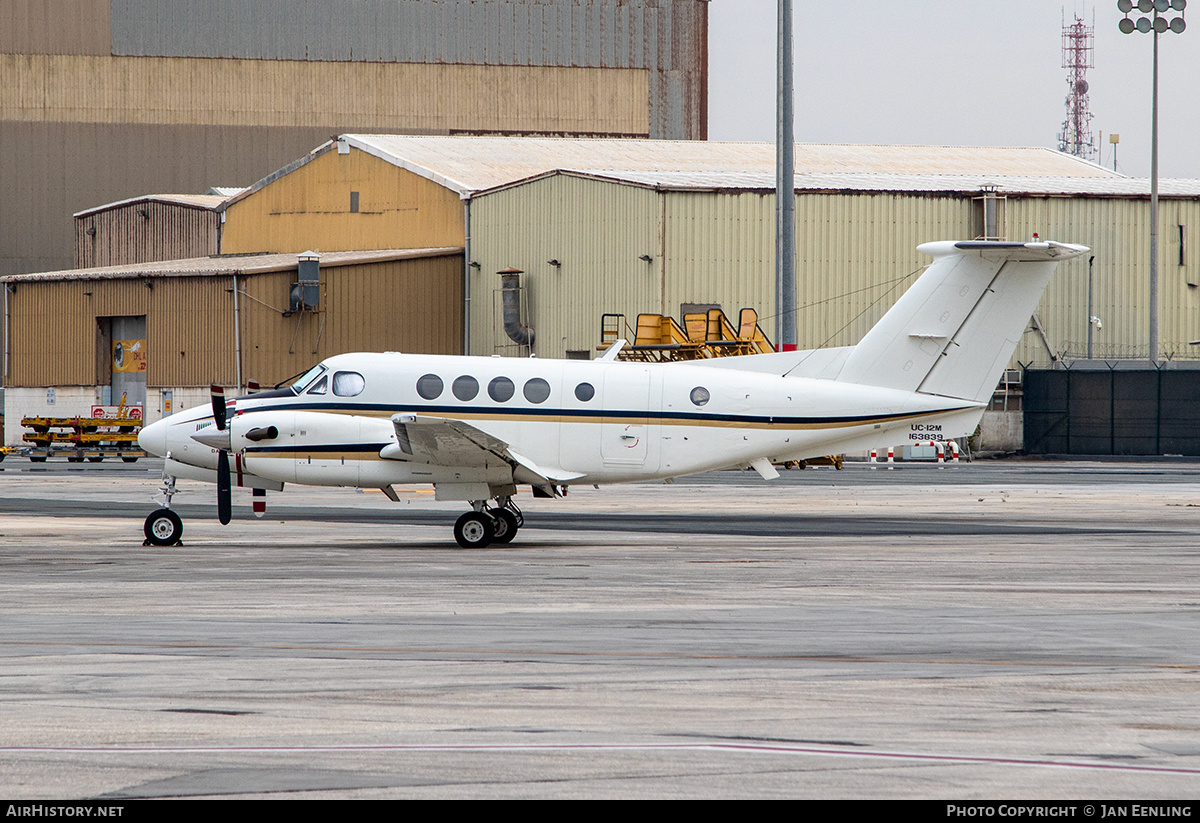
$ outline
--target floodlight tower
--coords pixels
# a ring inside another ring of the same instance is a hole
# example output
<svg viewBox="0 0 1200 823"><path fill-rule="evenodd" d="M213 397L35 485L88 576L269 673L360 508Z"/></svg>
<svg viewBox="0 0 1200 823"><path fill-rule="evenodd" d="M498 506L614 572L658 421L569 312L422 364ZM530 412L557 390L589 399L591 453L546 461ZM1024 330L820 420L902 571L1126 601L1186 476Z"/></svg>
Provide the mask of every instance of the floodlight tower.
<svg viewBox="0 0 1200 823"><path fill-rule="evenodd" d="M1119 22L1119 30L1127 35L1136 32L1153 34L1151 158L1150 243L1149 350L1150 361L1157 366L1159 345L1158 322L1158 35L1167 32L1182 33L1187 26L1183 15L1188 0L1137 0L1136 7L1139 12L1150 16L1132 19L1128 16L1135 8L1134 0L1117 0L1118 10L1126 16ZM1179 12L1179 16L1169 19L1166 14L1171 11Z"/></svg>
<svg viewBox="0 0 1200 823"><path fill-rule="evenodd" d="M1089 85L1086 79L1086 71L1094 66L1094 25L1087 25L1077 14L1071 24L1064 23L1062 29L1062 67L1068 70L1067 80L1069 89L1065 102L1066 115L1059 138L1059 151L1091 161L1097 152L1093 141L1091 127L1092 115L1089 110Z"/></svg>

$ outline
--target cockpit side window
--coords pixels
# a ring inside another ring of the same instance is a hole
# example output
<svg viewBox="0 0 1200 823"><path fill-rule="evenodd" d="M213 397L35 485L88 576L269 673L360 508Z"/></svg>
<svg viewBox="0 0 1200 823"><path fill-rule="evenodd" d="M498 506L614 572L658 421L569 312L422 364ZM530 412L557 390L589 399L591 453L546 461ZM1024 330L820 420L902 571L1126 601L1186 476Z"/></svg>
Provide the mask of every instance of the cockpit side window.
<svg viewBox="0 0 1200 823"><path fill-rule="evenodd" d="M318 364L304 374L291 384L291 388L298 394L302 392L312 384L319 375L323 374L326 370L323 365Z"/></svg>
<svg viewBox="0 0 1200 823"><path fill-rule="evenodd" d="M365 389L365 380L362 375L356 372L340 371L335 373L333 380L332 388L335 395L343 397L351 397L359 395Z"/></svg>
<svg viewBox="0 0 1200 823"><path fill-rule="evenodd" d="M325 395L328 390L328 376L323 374L312 384L312 386L307 390L307 394L316 395Z"/></svg>

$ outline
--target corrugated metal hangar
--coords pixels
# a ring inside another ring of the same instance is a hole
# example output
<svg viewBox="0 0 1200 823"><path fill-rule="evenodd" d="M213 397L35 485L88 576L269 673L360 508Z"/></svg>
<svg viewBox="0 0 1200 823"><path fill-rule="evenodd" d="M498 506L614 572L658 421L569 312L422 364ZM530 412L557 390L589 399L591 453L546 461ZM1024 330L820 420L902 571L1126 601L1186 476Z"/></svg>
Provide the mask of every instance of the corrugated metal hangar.
<svg viewBox="0 0 1200 823"><path fill-rule="evenodd" d="M602 313L679 315L682 304L719 304L727 311L753 305L773 336L774 150L771 144L343 135L226 202L223 252L464 245L467 257L467 352L480 355L511 350L498 318L499 270L521 269L530 324L538 330L532 352L544 357L595 350ZM796 146L798 322L802 347L852 344L884 312L924 263L915 246L927 240L987 236L1028 239L1034 234L1092 246L1093 314L1103 317L1104 333L1095 343L1096 356L1147 355L1148 184L1045 148L801 145ZM1200 181L1161 181L1161 335L1164 351L1186 356L1188 341L1200 336L1200 259L1186 252L1186 227L1200 220ZM1029 335L1016 357L1024 363L1082 351L1087 335L1088 260L1064 266L1038 312L1045 335ZM995 216L996 226L984 226L985 205Z"/></svg>
<svg viewBox="0 0 1200 823"><path fill-rule="evenodd" d="M221 220L217 209L228 197L217 195L147 195L82 211L75 215L75 268L88 268L216 255L219 251Z"/></svg>
<svg viewBox="0 0 1200 823"><path fill-rule="evenodd" d="M707 126L707 0L2 0L0 15L0 153L7 196L0 201L0 275L62 269L71 265L71 214L90 207L156 192L191 192L258 179L338 132L553 134L705 139Z"/></svg>
<svg viewBox="0 0 1200 823"><path fill-rule="evenodd" d="M108 341L128 333L116 318L145 318L147 418L162 413L164 390L179 401L215 380L229 385L280 381L328 353L353 349L590 356L601 341L601 315L649 312L678 316L684 305L757 308L768 335L773 335L773 145L647 140L347 135L321 145L215 208L222 219L220 257L160 265L141 264L5 278L13 331L5 340L9 416L43 412L46 386L83 403L117 387L102 365ZM852 344L908 286L925 262L914 249L927 240L988 236L1058 239L1092 246L1092 312L1104 320L1095 342L1097 356L1145 356L1148 185L1047 149L797 145L798 326L802 347ZM1200 181L1162 181L1161 332L1164 350L1179 355L1200 326L1200 261L1186 249L1187 227L1200 220ZM1025 364L1080 351L1088 331L1088 260L1064 264L1038 311L1040 332L1027 335L1015 358ZM309 248L320 252L321 311L282 317L298 276L296 254ZM524 323L536 332L532 346L520 346L503 329L499 270L520 269ZM436 249L426 281L384 266L417 265L380 249ZM356 266L335 260L344 252L364 254L360 279L347 276ZM287 254L271 261L274 281L254 272L260 255ZM210 313L203 323L184 319L196 311ZM55 363L53 374L32 364ZM48 341L48 328L64 330Z"/></svg>
<svg viewBox="0 0 1200 823"><path fill-rule="evenodd" d="M88 416L92 404L144 404L145 419L153 420L176 409L205 401L209 383L244 387L251 379L269 385L304 371L328 355L355 350L396 350L454 354L461 350L461 247L320 254L314 289L304 294L296 254L220 256L13 276L7 278L5 296L10 325L6 341L6 418ZM139 351L138 368L131 371L114 351ZM20 443L20 427L7 426L6 439L11 444Z"/></svg>

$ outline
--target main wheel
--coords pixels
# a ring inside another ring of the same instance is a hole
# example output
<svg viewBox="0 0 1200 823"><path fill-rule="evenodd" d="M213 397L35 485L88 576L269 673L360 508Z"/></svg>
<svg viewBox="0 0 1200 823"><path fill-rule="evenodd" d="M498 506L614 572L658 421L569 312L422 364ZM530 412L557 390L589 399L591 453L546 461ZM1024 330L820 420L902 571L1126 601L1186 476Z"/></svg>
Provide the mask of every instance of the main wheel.
<svg viewBox="0 0 1200 823"><path fill-rule="evenodd" d="M510 543L515 537L520 525L515 514L508 509L500 508L491 508L488 513L495 519L494 534L492 542L502 544Z"/></svg>
<svg viewBox="0 0 1200 823"><path fill-rule="evenodd" d="M146 519L144 526L144 533L147 540L153 545L162 546L174 545L180 542L183 531L182 521L174 511L163 508L152 512Z"/></svg>
<svg viewBox="0 0 1200 823"><path fill-rule="evenodd" d="M455 539L462 548L485 548L494 540L495 533L492 518L486 513L472 511L464 514L457 521L454 528Z"/></svg>

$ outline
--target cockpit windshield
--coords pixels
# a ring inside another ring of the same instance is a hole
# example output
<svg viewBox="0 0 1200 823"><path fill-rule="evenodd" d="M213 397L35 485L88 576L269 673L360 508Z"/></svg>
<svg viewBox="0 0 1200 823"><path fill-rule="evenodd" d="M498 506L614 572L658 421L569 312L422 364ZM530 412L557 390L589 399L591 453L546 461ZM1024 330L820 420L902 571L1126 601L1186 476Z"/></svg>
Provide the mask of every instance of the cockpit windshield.
<svg viewBox="0 0 1200 823"><path fill-rule="evenodd" d="M296 381L291 384L290 388L298 394L302 392L320 376L327 370L323 365L318 364L298 378Z"/></svg>

